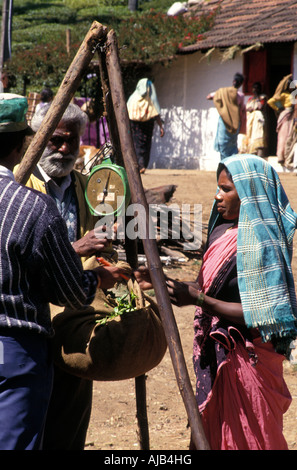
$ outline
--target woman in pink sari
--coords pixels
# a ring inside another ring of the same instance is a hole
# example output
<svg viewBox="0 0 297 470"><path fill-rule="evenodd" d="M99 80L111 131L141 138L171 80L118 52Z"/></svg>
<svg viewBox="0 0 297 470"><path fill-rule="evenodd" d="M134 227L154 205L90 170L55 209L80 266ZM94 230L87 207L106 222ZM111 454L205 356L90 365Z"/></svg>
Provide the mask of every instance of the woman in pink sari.
<svg viewBox="0 0 297 470"><path fill-rule="evenodd" d="M193 363L196 376L196 397L206 437L212 450L284 450L288 448L282 431L283 417L291 402L291 397L283 378L282 364L289 350L290 341L296 337L296 300L291 267L291 248L297 220L297 216L291 208L277 176L272 167L259 157L241 155L228 158L218 167L218 190L210 219L208 240L197 283L190 283L167 280L167 286L172 303L179 306L195 304Z"/></svg>

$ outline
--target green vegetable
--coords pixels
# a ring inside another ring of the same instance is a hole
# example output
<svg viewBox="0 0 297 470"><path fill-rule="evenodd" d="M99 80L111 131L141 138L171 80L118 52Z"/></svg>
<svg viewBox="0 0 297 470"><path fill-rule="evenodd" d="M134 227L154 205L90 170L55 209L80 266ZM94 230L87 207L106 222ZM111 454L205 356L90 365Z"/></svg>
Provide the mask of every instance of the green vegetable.
<svg viewBox="0 0 297 470"><path fill-rule="evenodd" d="M118 298L116 298L116 305L111 313L109 314L105 317L101 319L96 321L99 325L104 325L107 321L115 318L120 315L122 315L127 312L132 312L136 310L137 310L137 308L135 304L135 300L137 297L131 290L130 297L128 293L127 293L122 296Z"/></svg>

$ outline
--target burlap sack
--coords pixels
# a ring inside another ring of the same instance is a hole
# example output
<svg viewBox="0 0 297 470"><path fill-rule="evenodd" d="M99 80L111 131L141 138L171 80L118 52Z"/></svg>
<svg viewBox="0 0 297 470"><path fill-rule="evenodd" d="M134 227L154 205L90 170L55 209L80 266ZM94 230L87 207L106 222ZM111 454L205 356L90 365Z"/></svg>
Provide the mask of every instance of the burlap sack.
<svg viewBox="0 0 297 470"><path fill-rule="evenodd" d="M107 299L102 291L98 290L94 301L90 307L76 311L66 308L62 311L57 307L52 307L52 317L55 334L53 341L53 350L55 364L67 372L86 379L101 381L114 381L127 379L139 376L156 367L162 359L166 351L167 343L157 307L153 300L141 291L137 282L129 281L128 286L137 296L137 311L127 312L120 316L108 321L103 326L95 322L104 317L113 310L107 303Z"/></svg>

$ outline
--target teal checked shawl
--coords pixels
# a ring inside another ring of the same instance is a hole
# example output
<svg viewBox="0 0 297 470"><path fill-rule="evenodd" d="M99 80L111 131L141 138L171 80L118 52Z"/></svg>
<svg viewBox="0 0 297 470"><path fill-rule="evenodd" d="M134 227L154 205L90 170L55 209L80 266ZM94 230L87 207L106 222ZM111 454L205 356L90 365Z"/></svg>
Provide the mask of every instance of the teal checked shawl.
<svg viewBox="0 0 297 470"><path fill-rule="evenodd" d="M297 215L291 207L278 175L271 165L262 158L250 155L237 155L225 159L223 163L230 172L241 202L238 226L237 253L237 261L238 283L246 326L259 328L263 341L272 341L279 352L286 352L289 344L297 335L297 309L296 296L291 264L293 239L297 221ZM217 219L215 204L211 220Z"/></svg>

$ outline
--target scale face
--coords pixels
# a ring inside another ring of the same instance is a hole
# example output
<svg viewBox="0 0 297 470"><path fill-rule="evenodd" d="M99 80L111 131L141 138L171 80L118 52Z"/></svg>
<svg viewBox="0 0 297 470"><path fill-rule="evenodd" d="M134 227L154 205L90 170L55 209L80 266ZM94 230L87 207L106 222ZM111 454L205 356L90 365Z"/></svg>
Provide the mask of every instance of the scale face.
<svg viewBox="0 0 297 470"><path fill-rule="evenodd" d="M123 168L113 164L105 164L103 163L92 170L88 180L85 192L85 196L90 209L93 215L113 215L118 216L125 206L126 208L127 199L129 199L129 189L125 170Z"/></svg>

